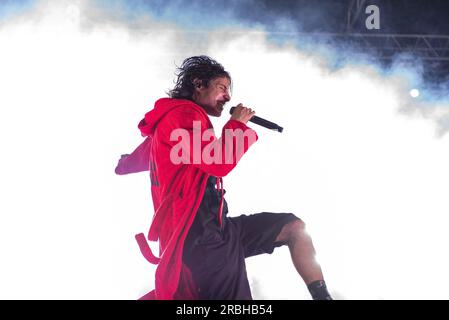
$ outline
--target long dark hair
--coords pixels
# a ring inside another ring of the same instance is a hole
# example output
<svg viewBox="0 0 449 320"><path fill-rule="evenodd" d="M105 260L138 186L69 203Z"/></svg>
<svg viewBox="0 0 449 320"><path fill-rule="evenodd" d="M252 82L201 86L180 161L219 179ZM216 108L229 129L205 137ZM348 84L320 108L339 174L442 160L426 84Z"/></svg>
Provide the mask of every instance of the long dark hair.
<svg viewBox="0 0 449 320"><path fill-rule="evenodd" d="M193 80L197 78L201 81L201 85L208 87L210 81L219 77L226 77L231 80L230 74L227 72L221 64L207 56L201 55L203 56L195 56L185 59L180 67L177 68L177 73L175 73L177 77L176 83L174 88L167 93L171 98L192 100L192 96L194 92L194 85Z"/></svg>

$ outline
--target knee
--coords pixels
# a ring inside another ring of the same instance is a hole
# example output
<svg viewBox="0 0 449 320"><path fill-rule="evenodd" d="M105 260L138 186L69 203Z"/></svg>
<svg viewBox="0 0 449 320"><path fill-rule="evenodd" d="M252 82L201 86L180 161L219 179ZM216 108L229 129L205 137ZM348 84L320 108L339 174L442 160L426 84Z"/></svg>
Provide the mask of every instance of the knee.
<svg viewBox="0 0 449 320"><path fill-rule="evenodd" d="M302 219L298 218L290 222L292 231L295 232L302 232L304 231L306 227L305 223Z"/></svg>
<svg viewBox="0 0 449 320"><path fill-rule="evenodd" d="M289 244L289 245L295 242L300 238L302 234L304 234L305 227L305 223L300 219L296 217L297 218L285 224L276 239L276 242L281 242L285 244Z"/></svg>
<svg viewBox="0 0 449 320"><path fill-rule="evenodd" d="M299 237L305 233L305 230L306 226L304 221L298 218L289 223L288 226L288 236L289 242L293 241L298 240Z"/></svg>

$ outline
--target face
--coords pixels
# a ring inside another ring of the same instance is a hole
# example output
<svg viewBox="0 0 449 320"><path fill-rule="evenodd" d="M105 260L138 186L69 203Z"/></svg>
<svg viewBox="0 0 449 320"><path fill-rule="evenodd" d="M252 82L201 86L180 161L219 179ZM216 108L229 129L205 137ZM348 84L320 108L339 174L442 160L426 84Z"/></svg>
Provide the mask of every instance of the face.
<svg viewBox="0 0 449 320"><path fill-rule="evenodd" d="M213 116L220 117L225 105L230 99L230 80L226 77L219 77L210 81L208 87L201 86L195 87L195 91L193 95L193 99L195 103L199 105L205 110L208 115Z"/></svg>

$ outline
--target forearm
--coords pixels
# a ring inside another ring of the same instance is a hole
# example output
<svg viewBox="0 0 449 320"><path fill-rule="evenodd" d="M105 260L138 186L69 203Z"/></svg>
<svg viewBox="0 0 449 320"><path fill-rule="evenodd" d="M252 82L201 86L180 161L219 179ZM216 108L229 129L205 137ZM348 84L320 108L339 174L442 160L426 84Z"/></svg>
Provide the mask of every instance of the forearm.
<svg viewBox="0 0 449 320"><path fill-rule="evenodd" d="M229 172L233 170L241 158L248 150L251 145L258 140L257 133L243 123L235 120L229 120L223 128L221 137L208 142L206 141L202 149L202 154L201 163L196 165L202 170L212 175L220 177L226 176Z"/></svg>
<svg viewBox="0 0 449 320"><path fill-rule="evenodd" d="M123 175L133 173L141 172L149 170L149 154L151 143L151 138L147 137L131 154L125 154L121 156L115 169L115 173L119 175Z"/></svg>

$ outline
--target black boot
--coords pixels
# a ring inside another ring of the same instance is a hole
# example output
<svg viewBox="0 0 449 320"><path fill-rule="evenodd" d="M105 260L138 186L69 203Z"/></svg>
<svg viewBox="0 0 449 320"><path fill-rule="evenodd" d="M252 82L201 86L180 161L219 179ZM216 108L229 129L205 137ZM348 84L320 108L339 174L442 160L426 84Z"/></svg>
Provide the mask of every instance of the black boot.
<svg viewBox="0 0 449 320"><path fill-rule="evenodd" d="M324 280L319 280L311 283L307 286L310 293L314 301L315 300L333 300L328 291Z"/></svg>

